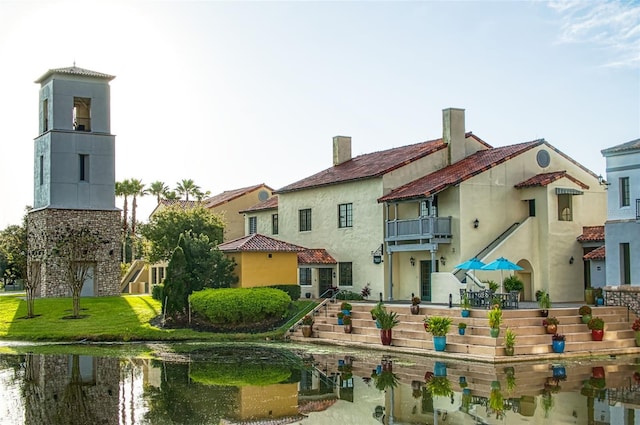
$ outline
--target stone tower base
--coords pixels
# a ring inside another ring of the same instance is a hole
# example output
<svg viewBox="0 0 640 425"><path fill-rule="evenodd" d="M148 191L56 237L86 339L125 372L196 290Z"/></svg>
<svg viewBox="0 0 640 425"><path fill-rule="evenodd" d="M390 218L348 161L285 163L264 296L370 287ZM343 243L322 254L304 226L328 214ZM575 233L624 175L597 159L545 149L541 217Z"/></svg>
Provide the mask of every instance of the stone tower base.
<svg viewBox="0 0 640 425"><path fill-rule="evenodd" d="M98 296L112 296L120 294L120 265L119 252L120 230L120 219L121 215L119 210L81 210L59 209L43 209L31 211L27 216L28 237L28 263L39 262L41 267L41 283L37 296L48 297L66 297L71 295L69 288L64 279L64 272L53 258L52 250L55 244L53 237L57 229L69 226L76 229L87 228L93 231L97 231L104 242L95 254L95 259L92 288L83 288L83 293ZM86 281L85 286L90 285L92 281Z"/></svg>

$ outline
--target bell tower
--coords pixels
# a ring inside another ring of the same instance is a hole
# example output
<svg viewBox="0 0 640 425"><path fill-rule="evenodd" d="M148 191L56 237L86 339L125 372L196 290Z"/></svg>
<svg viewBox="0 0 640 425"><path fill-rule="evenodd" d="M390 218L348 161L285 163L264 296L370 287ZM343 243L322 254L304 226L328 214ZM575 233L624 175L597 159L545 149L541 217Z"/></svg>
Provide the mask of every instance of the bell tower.
<svg viewBox="0 0 640 425"><path fill-rule="evenodd" d="M39 97L39 133L34 142L34 194L33 209L29 214L29 242L30 260L41 262L41 296L69 296L60 271L55 264L43 257L51 255L55 232L59 233L61 228L90 229L100 234L106 252L96 252L91 259L93 270L82 289L82 295L117 295L119 291L119 263L118 254L120 212L115 206L115 136L110 133L110 82L113 76L77 67L50 69L34 82L40 84Z"/></svg>

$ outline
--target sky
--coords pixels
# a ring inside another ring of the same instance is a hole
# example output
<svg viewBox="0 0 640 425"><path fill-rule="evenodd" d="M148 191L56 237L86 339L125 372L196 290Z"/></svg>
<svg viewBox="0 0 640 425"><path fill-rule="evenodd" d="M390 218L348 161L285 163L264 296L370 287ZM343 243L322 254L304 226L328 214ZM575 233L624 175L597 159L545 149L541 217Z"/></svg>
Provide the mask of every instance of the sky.
<svg viewBox="0 0 640 425"><path fill-rule="evenodd" d="M262 183L277 189L332 166L332 136L351 136L353 156L439 138L442 134L442 110L451 107L466 109L466 128L495 148L541 138L597 174L607 175L602 150L640 137L640 1L332 1L116 1L0 0L0 228L20 223L27 205L33 205L33 139L38 136L38 85L33 82L49 69L76 66L116 76L111 82L111 133L116 135L116 179L137 178L147 184L160 179L173 189L181 179L190 179L212 194ZM148 195L140 201L138 217L146 222L156 200Z"/></svg>

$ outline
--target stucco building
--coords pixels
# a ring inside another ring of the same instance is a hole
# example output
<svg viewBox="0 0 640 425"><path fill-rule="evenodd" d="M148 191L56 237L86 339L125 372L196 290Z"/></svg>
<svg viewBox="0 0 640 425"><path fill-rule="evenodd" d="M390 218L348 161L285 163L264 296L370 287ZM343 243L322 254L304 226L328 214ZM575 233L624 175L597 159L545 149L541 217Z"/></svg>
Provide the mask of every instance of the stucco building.
<svg viewBox="0 0 640 425"><path fill-rule="evenodd" d="M582 300L585 274L581 262L583 251L578 239L585 226L602 225L606 215L606 193L597 176L543 139L495 148L465 129L465 110L450 108L443 111L442 138L352 157L350 137L338 136L333 138L333 165L325 170L276 190L277 198L245 210L245 232L262 233L304 247L323 248L337 263L332 268L311 269L299 264L300 278L311 275L311 289L316 296L331 285L358 292L368 284L375 299L379 294L385 299L409 299L413 293L426 301L448 302L450 293L457 300L462 281L472 286L471 276L455 266L475 256L486 263L503 256L522 267L518 275L525 282L524 298L531 300L539 289L548 290L553 301ZM476 278L500 281L501 272L475 271Z"/></svg>

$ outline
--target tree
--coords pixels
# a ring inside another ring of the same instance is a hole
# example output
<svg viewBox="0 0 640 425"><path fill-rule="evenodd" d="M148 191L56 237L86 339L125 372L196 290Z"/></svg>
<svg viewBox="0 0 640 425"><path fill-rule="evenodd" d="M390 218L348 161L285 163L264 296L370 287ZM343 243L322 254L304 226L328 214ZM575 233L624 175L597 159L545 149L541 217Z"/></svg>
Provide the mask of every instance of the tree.
<svg viewBox="0 0 640 425"><path fill-rule="evenodd" d="M178 244L180 235L187 232L193 235L206 235L214 245L223 240L224 223L221 216L200 205L196 205L192 208L185 209L178 206L170 206L154 214L150 219L149 223L141 225L141 233L148 243L147 260L152 263L160 261L168 261L171 257L173 251Z"/></svg>
<svg viewBox="0 0 640 425"><path fill-rule="evenodd" d="M160 204L162 198L168 191L169 193L169 188L164 182L160 181L153 181L149 186L148 190L149 194L154 195L155 195L157 199L157 203Z"/></svg>
<svg viewBox="0 0 640 425"><path fill-rule="evenodd" d="M183 179L182 181L177 183L176 190L177 193L185 196L185 200L189 202L189 195L196 195L200 191L200 187L194 183L193 179Z"/></svg>
<svg viewBox="0 0 640 425"><path fill-rule="evenodd" d="M94 268L96 263L97 253L110 241L103 240L99 232L85 227L79 228L74 228L68 225L65 227L61 227L55 230L52 237L54 244L52 252L52 259L57 262L62 269L65 281L71 292L73 301L73 317L77 319L80 315L80 293L85 282L89 279L93 277Z"/></svg>
<svg viewBox="0 0 640 425"><path fill-rule="evenodd" d="M189 293L189 280L187 270L186 259L182 247L178 246L173 252L172 256L167 268L167 275L164 284L163 295L163 310L166 315L173 317L184 312Z"/></svg>
<svg viewBox="0 0 640 425"><path fill-rule="evenodd" d="M132 197L132 205L131 228L131 235L135 242L137 236L136 232L137 216L136 218L137 206L137 197L145 196L147 192L144 185L141 180L135 179L130 179L130 193ZM136 257L135 243L132 243L132 259L135 259Z"/></svg>

